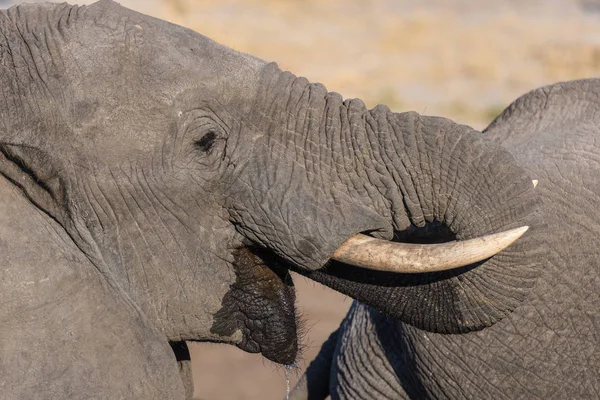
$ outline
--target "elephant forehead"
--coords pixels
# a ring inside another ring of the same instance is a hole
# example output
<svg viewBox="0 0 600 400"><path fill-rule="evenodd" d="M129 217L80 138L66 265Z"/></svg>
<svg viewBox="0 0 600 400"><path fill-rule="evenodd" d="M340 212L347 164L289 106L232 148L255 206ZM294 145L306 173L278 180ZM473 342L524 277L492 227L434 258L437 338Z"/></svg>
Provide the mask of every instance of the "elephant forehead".
<svg viewBox="0 0 600 400"><path fill-rule="evenodd" d="M266 63L262 60L229 49L194 31L129 10L111 1L101 1L83 9L79 14L79 18L72 24L69 37L69 47L83 79L76 80L86 83L86 92L90 95L94 93L101 99L119 99L119 104L125 104L133 99L141 107L148 103L169 103L183 91L196 87L205 92L207 98L219 97L221 102L226 104L237 98L253 96L257 89L259 72Z"/></svg>

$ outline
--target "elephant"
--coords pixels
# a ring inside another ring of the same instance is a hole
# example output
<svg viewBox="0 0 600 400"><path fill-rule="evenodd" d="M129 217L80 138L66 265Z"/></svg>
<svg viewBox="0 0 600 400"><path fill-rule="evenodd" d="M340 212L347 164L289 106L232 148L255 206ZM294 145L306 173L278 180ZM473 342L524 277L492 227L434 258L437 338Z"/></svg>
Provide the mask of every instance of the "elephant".
<svg viewBox="0 0 600 400"><path fill-rule="evenodd" d="M292 399L319 399L331 394L331 399L402 399L407 398L492 399L591 399L600 397L600 270L598 238L600 226L596 213L600 205L600 78L559 83L534 90L516 100L483 131L483 136L509 150L536 180L543 223L539 228L548 249L540 257L544 269L524 301L505 319L485 329L460 335L446 335L429 332L377 311L367 305L355 302L337 331L332 334L293 392Z"/></svg>
<svg viewBox="0 0 600 400"><path fill-rule="evenodd" d="M293 364L298 356L298 322L291 271L296 271L422 330L447 334L467 334L501 322L523 302L544 270L545 234L539 198L530 174L507 149L470 128L441 117L395 112L382 105L369 110L360 99L348 99L251 55L237 52L191 30L126 9L111 0L101 0L87 7L65 4L23 4L0 12L0 391L4 399L141 399L180 400L191 396L190 362L185 341L217 342L234 346L280 364ZM428 231L436 240L421 241Z"/></svg>

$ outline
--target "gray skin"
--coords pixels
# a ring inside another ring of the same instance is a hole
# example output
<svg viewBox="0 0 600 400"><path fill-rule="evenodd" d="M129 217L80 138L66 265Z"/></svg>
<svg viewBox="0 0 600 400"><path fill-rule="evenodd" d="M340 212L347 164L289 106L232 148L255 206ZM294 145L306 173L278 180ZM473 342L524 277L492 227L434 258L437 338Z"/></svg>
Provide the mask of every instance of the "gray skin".
<svg viewBox="0 0 600 400"><path fill-rule="evenodd" d="M385 315L366 305L355 302L339 329L333 333L293 394L292 399L322 399L331 392L331 399L396 399L411 398L460 399L594 399L600 397L600 263L598 256L600 228L600 91L599 78L557 84L532 91L515 101L484 131L485 136L511 151L539 182L536 190L541 198L544 226L538 227L547 245L547 251L539 255L543 265L542 274L524 302L504 320L484 330L461 335L445 335L428 332Z"/></svg>
<svg viewBox="0 0 600 400"><path fill-rule="evenodd" d="M393 113L383 105L369 111L360 100L349 100L256 58L233 51L187 29L128 10L111 1L104 0L87 7L50 4L24 5L0 12L0 388L4 399L183 399L190 396L189 355L183 341L224 342L285 365L296 361L298 344L294 292L289 270L297 271L410 324L432 332L467 333L496 323L515 309L530 291L542 269L539 202L529 175L507 151L470 128L442 118ZM487 261L445 273L410 275L368 272L329 260L335 249L350 236L363 231L379 238L409 240L441 225L445 240L471 238L525 225L531 230L513 246Z"/></svg>

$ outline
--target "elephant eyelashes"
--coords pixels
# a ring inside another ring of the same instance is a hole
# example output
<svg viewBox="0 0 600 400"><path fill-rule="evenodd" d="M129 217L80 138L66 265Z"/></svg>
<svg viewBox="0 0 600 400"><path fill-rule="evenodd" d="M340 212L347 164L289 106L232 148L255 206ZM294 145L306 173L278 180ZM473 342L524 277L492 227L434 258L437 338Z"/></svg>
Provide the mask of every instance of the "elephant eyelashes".
<svg viewBox="0 0 600 400"><path fill-rule="evenodd" d="M206 133L203 137L195 142L195 144L200 150L204 152L208 152L211 149L217 138L217 136L213 131Z"/></svg>

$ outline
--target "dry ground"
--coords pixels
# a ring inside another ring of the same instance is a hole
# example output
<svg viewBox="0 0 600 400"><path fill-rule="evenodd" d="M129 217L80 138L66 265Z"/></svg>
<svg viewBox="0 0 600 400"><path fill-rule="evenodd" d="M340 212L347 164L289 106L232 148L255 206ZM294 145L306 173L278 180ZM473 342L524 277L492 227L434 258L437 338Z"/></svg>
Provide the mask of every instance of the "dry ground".
<svg viewBox="0 0 600 400"><path fill-rule="evenodd" d="M122 5L187 26L224 44L270 61L277 61L281 67L322 83L347 97L361 97L370 107L382 102L397 110L412 110L431 115L441 115L482 128L510 102L532 88L562 80L598 76L600 69L600 0L592 0L234 0L121 0ZM197 397L208 400L229 399L282 399L285 394L284 371L257 356L246 354L232 347L204 344L192 346ZM337 326L350 304L343 296L299 278L298 303L305 315L309 329L305 338L307 362L314 357L320 345ZM0 6L8 4L9 0L0 0Z"/></svg>

